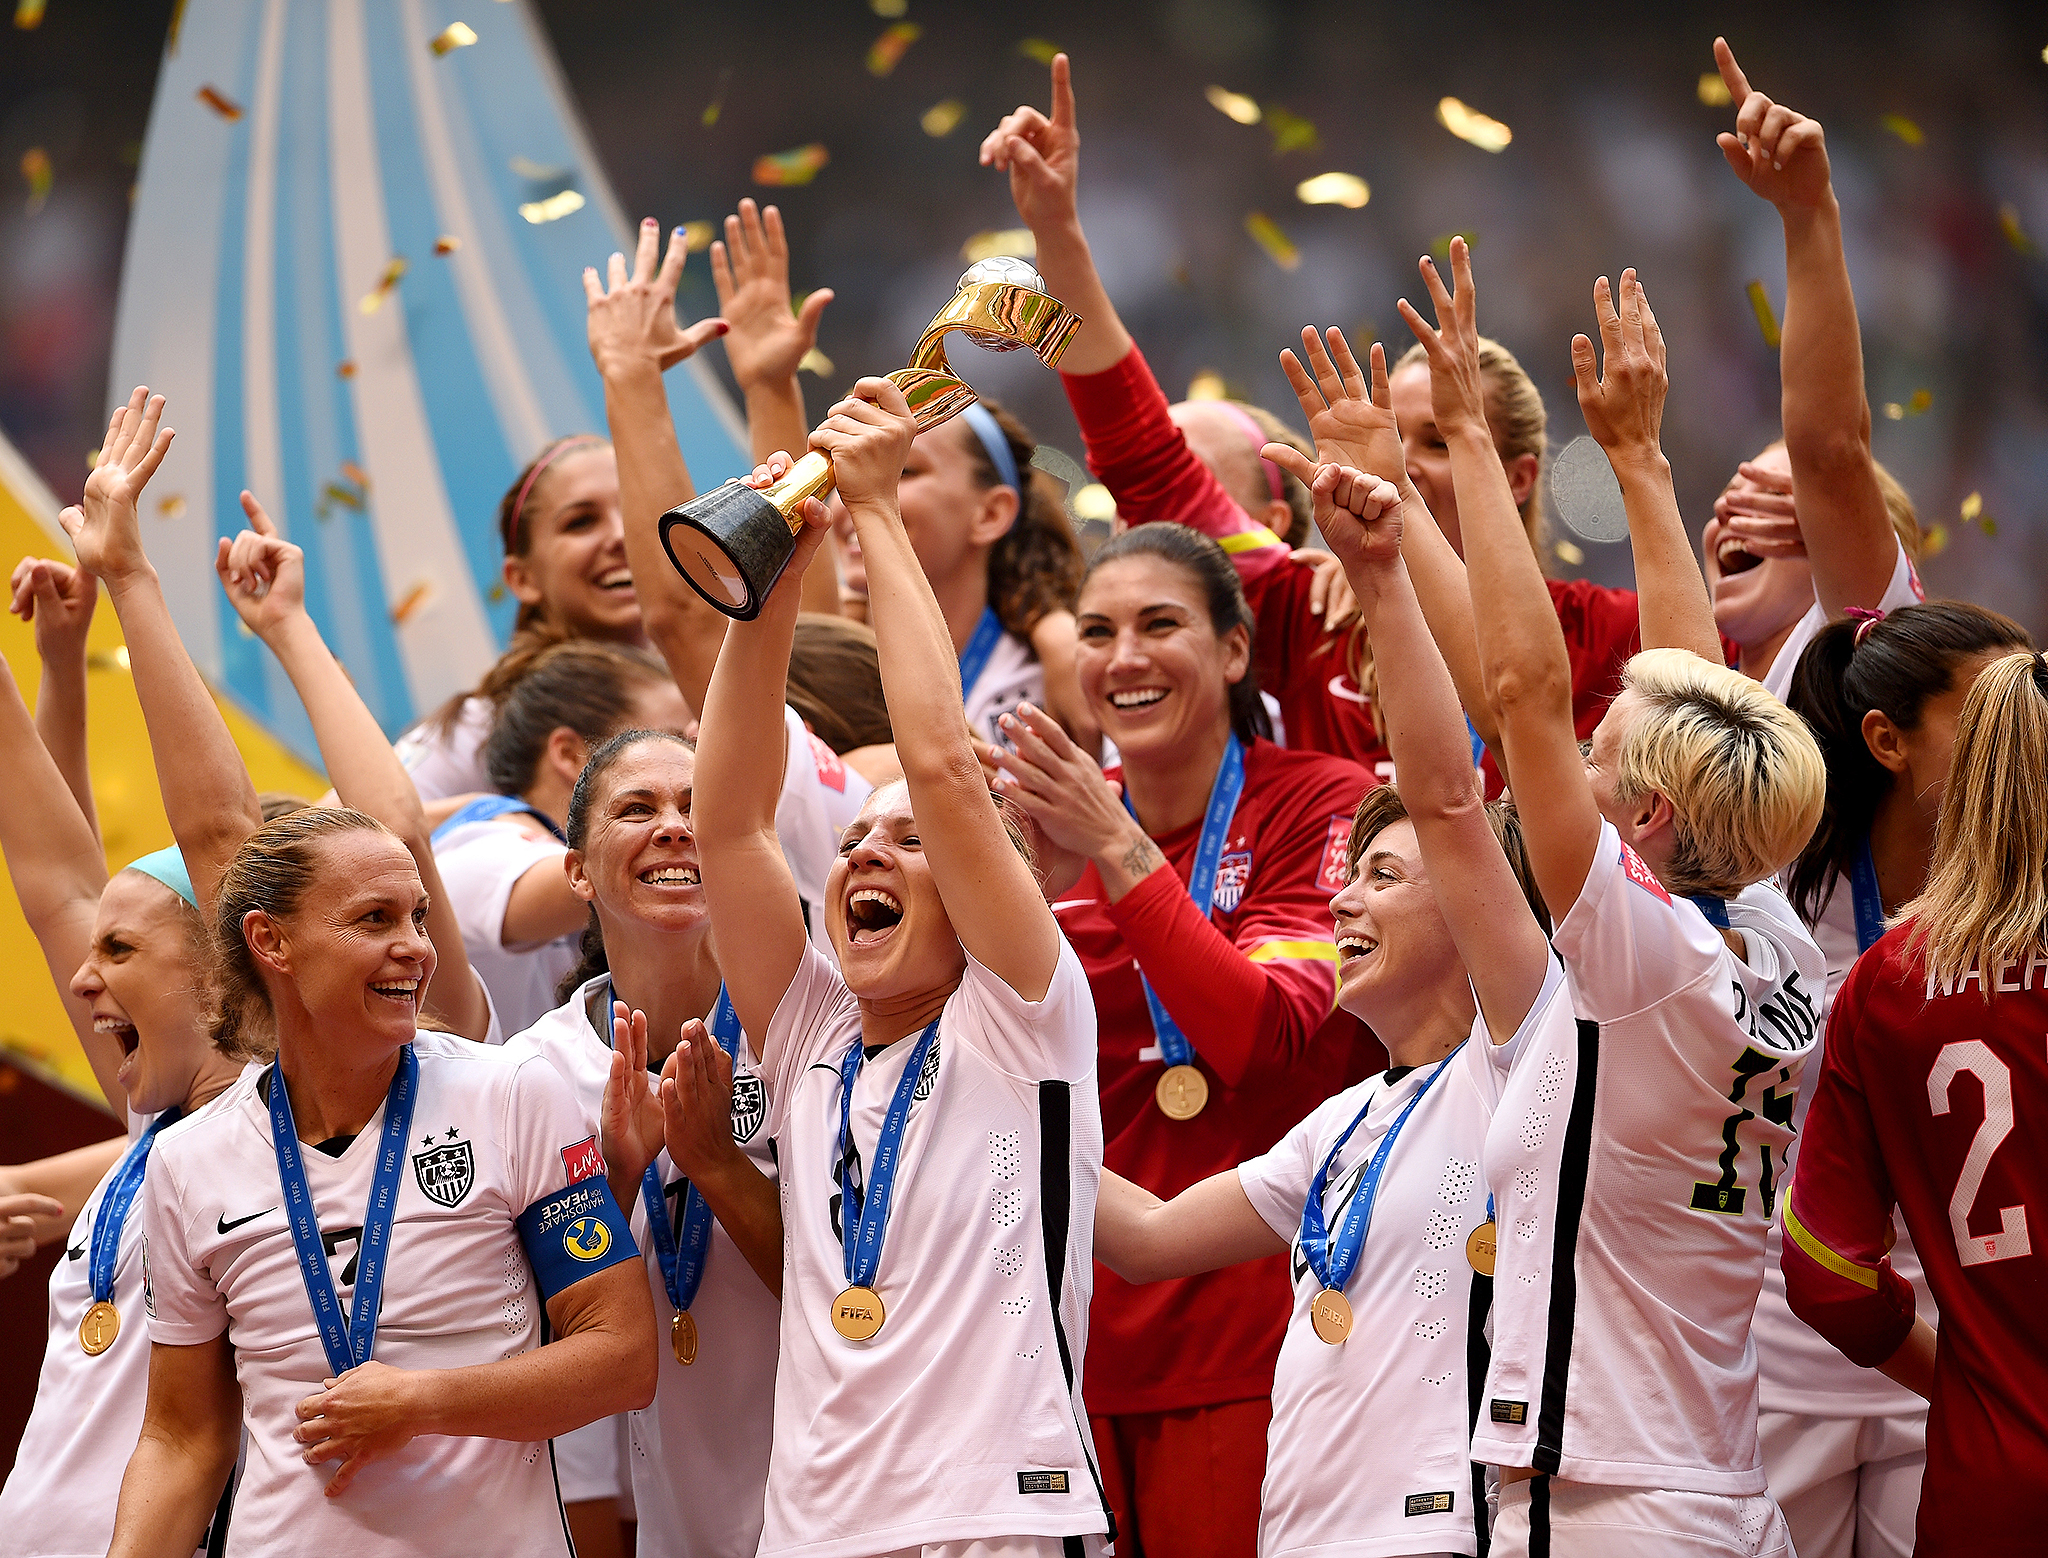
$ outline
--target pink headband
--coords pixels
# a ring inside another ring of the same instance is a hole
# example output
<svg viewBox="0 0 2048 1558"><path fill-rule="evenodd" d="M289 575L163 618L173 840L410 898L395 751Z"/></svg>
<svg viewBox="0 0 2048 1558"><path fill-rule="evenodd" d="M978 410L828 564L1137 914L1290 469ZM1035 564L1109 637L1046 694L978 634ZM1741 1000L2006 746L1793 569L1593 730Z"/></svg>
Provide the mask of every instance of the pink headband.
<svg viewBox="0 0 2048 1558"><path fill-rule="evenodd" d="M1272 441L1254 418L1240 404L1224 399L1215 403L1234 417L1251 441L1253 452L1258 455L1264 470L1271 498L1276 501L1283 500L1282 472L1277 464L1259 453L1265 444Z"/></svg>
<svg viewBox="0 0 2048 1558"><path fill-rule="evenodd" d="M501 542L506 555L510 556L520 517L533 487L539 478L557 457L571 448L606 442L603 438L596 434L567 435L545 451L534 464L520 487L515 501L507 515Z"/></svg>
<svg viewBox="0 0 2048 1558"><path fill-rule="evenodd" d="M1864 641L1876 624L1884 620L1886 616L1885 611L1853 607L1844 610L1845 617L1858 623L1853 636L1852 650L1861 647Z"/></svg>

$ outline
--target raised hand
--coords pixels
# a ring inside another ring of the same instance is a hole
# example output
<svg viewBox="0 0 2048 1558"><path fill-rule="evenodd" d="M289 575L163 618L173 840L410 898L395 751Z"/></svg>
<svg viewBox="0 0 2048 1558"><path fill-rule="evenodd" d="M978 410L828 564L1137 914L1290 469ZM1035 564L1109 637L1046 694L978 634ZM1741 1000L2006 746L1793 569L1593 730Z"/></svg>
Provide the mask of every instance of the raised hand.
<svg viewBox="0 0 2048 1558"><path fill-rule="evenodd" d="M680 1041L664 1066L659 1088L665 1146L677 1171L697 1184L705 1183L722 1170L731 1169L742 1155L733 1138L731 1114L733 1091L731 1060L700 1021L685 1022Z"/></svg>
<svg viewBox="0 0 2048 1558"><path fill-rule="evenodd" d="M825 422L811 434L810 445L829 454L840 495L850 512L865 502L886 501L893 510L902 467L918 429L900 389L887 378L860 379L850 396L834 405ZM822 525L830 522L822 516L814 522L808 510L817 500L809 500L805 514L806 522Z"/></svg>
<svg viewBox="0 0 2048 1558"><path fill-rule="evenodd" d="M724 219L724 240L710 245L710 264L721 315L730 328L725 343L727 357L743 394L755 386L782 388L794 376L804 355L813 348L822 313L835 294L825 287L808 294L800 311L791 311L788 249L780 210L771 204L763 211L749 198L740 200L738 212Z"/></svg>
<svg viewBox="0 0 2048 1558"><path fill-rule="evenodd" d="M1313 463L1297 450L1278 442L1265 445L1261 455L1290 471L1307 485L1314 499L1314 523L1343 565L1369 571L1395 567L1399 562L1402 529L1399 494L1391 483L1355 468L1335 463Z"/></svg>
<svg viewBox="0 0 2048 1558"><path fill-rule="evenodd" d="M25 622L33 623L37 656L46 663L67 663L84 657L86 641L98 595L98 581L86 571L58 561L25 556L11 576L12 599L9 609Z"/></svg>
<svg viewBox="0 0 2048 1558"><path fill-rule="evenodd" d="M1406 464L1391 400L1384 348L1375 342L1370 349L1370 388L1341 330L1331 326L1326 341L1311 325L1302 329L1303 361L1285 348L1280 355L1281 366L1297 396L1319 456L1375 475L1399 488L1406 485Z"/></svg>
<svg viewBox="0 0 2048 1558"><path fill-rule="evenodd" d="M1068 56L1056 54L1051 66L1052 117L1027 104L1006 115L980 146L980 164L1008 171L1013 201L1020 216L1034 232L1077 222L1076 203L1079 140Z"/></svg>
<svg viewBox="0 0 2048 1558"><path fill-rule="evenodd" d="M1606 276L1596 280L1593 296L1604 359L1596 376L1594 346L1584 334L1574 336L1571 349L1579 403L1589 431L1613 462L1632 454L1654 453L1659 447L1662 412L1667 386L1665 346L1646 296L1632 268L1622 273L1620 305L1617 309Z"/></svg>
<svg viewBox="0 0 2048 1558"><path fill-rule="evenodd" d="M151 566L142 545L139 521L139 497L168 452L175 434L169 427L159 428L166 399L139 386L110 422L98 463L86 481L81 505L66 507L58 518L74 546L81 568L112 586L150 572Z"/></svg>
<svg viewBox="0 0 2048 1558"><path fill-rule="evenodd" d="M227 594L243 623L259 638L267 641L290 621L304 615L304 558L302 549L282 538L261 504L245 489L239 499L250 525L233 538L218 539L215 566Z"/></svg>
<svg viewBox="0 0 2048 1558"><path fill-rule="evenodd" d="M1830 200L1831 174L1822 125L1752 90L1724 38L1715 39L1715 58L1736 112L1735 131L1718 134L1717 143L1731 168L1755 193L1779 207L1818 207Z"/></svg>
<svg viewBox="0 0 2048 1558"><path fill-rule="evenodd" d="M1437 316L1437 328L1431 328L1405 298L1397 300L1396 308L1425 349L1431 369L1432 409L1438 428L1446 436L1470 426L1486 427L1485 385L1479 358L1479 336L1476 324L1476 293L1468 248L1463 237L1454 237L1449 248L1455 293L1446 290L1433 259L1423 255L1418 266Z"/></svg>
<svg viewBox="0 0 2048 1558"><path fill-rule="evenodd" d="M601 1107L600 1145L616 1200L629 1207L644 1173L664 1145L664 1118L661 1104L647 1069L647 1020L644 1011L628 1010L624 1003L613 1003L613 1056Z"/></svg>
<svg viewBox="0 0 2048 1558"><path fill-rule="evenodd" d="M600 283L595 267L585 267L583 278L588 306L587 333L591 351L602 376L650 362L664 371L694 355L704 344L728 332L724 318L706 319L684 328L675 314L675 299L688 251L682 229L672 232L666 256L657 267L659 225L650 217L641 223L632 272L629 276L624 255L614 252L608 263L608 286Z"/></svg>

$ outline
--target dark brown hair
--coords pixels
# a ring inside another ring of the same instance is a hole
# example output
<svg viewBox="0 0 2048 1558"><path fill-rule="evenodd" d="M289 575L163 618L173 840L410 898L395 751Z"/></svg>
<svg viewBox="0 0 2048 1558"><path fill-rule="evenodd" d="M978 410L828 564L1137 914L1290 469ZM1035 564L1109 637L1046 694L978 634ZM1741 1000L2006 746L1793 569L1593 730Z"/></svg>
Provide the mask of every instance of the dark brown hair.
<svg viewBox="0 0 2048 1558"><path fill-rule="evenodd" d="M517 795L530 785L553 732L566 726L593 747L617 731L631 718L633 694L644 686L670 680L666 665L648 652L599 641L573 640L540 652L499 702L492 729L480 754L491 783L502 794Z"/></svg>
<svg viewBox="0 0 2048 1558"><path fill-rule="evenodd" d="M1552 920L1536 881L1514 802L1503 798L1486 804L1487 820L1535 918L1547 936L1553 932ZM1347 877L1355 876L1359 863L1372 842L1384 829L1410 816L1394 784L1382 784L1367 790L1355 810L1347 848Z"/></svg>
<svg viewBox="0 0 2048 1558"><path fill-rule="evenodd" d="M840 756L856 748L893 742L893 731L881 684L877 641L872 627L841 617L819 613L802 613L797 620L786 685L786 700L819 739Z"/></svg>
<svg viewBox="0 0 2048 1558"><path fill-rule="evenodd" d="M1084 560L1053 478L1030 464L1038 448L1034 437L1019 419L991 399L980 400L1002 431L1023 481L1019 511L1011 530L991 550L988 562L988 597L1007 631L1028 641L1032 629L1049 612L1072 609L1083 574ZM1002 477L978 436L964 421L959 429L978 484L985 489L1002 484Z"/></svg>

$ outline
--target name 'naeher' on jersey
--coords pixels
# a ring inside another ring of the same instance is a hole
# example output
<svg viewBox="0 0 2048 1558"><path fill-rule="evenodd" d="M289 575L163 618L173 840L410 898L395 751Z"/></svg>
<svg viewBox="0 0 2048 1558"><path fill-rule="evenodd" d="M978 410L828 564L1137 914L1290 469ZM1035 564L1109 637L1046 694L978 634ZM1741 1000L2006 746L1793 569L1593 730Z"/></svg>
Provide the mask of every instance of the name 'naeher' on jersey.
<svg viewBox="0 0 2048 1558"><path fill-rule="evenodd" d="M1886 1259L1894 1203L1904 1215L1940 1317L1916 1553L1930 1555L2036 1552L2043 1546L2041 1495L2048 1482L2048 1374L2039 1339L2043 1303L2048 1297L2048 1144L2038 1123L2048 1118L2048 953L1998 964L1987 981L1975 966L1954 984L1936 982L1908 946L1911 921L1893 929L1860 958L1838 997L1785 1221L1783 1268L1793 1310L1858 1364L1873 1368L1894 1356L1914 1326L1914 1291Z"/></svg>
<svg viewBox="0 0 2048 1558"><path fill-rule="evenodd" d="M152 1342L193 1346L227 1335L242 1393L248 1458L229 1527L227 1553L344 1552L369 1558L566 1554L569 1547L547 1443L426 1434L364 1467L344 1494L326 1495L335 1464L307 1465L294 1438L297 1405L331 1374L284 1210L268 1102L274 1070L245 1072L222 1106L171 1127L157 1142L144 1186L144 1290ZM544 1059L424 1031L412 1041L419 1072L406 1162L400 1172L373 1358L396 1369L450 1369L508 1359L539 1344L545 1302L517 1224L523 1213L603 1169L597 1142L569 1090ZM305 1149L304 1170L338 1299L350 1307L384 1118L384 1105L339 1155ZM638 1256L629 1237L603 1226L572 1250L582 1276Z"/></svg>
<svg viewBox="0 0 2048 1558"><path fill-rule="evenodd" d="M1546 1032L1519 1052L1487 1140L1486 1169L1500 1223L1493 1358L1474 1442L1474 1458L1587 1483L1733 1495L1762 1494L1767 1484L1757 1445L1757 1362L1750 1332L1801 1068L1816 1042L1826 967L1816 946L1776 887L1757 883L1724 904L1727 921L1745 945L1739 958L1697 904L1671 894L1604 822L1587 880L1553 937L1572 984L1577 1029Z"/></svg>

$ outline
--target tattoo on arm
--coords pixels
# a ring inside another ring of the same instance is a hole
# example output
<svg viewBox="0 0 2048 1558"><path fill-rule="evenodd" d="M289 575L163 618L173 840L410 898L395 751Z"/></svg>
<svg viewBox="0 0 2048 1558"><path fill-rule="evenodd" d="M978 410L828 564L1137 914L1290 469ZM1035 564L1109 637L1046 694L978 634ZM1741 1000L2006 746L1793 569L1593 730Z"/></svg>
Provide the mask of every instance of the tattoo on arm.
<svg viewBox="0 0 2048 1558"><path fill-rule="evenodd" d="M1120 867L1124 874L1134 882L1148 875L1164 863L1163 853L1149 836L1141 835L1127 850L1121 858Z"/></svg>

